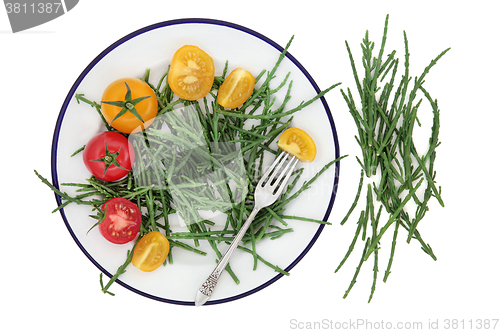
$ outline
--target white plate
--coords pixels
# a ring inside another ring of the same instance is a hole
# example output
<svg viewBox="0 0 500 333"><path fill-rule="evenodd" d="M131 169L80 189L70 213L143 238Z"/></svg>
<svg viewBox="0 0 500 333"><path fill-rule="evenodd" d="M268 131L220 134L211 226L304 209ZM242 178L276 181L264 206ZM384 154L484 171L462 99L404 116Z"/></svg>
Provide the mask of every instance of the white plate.
<svg viewBox="0 0 500 333"><path fill-rule="evenodd" d="M90 138L105 129L97 113L88 104L78 104L74 98L75 93L83 93L89 100L100 101L102 92L110 82L123 77L143 77L146 69L150 68L153 81L165 72L173 54L180 47L186 44L197 45L213 57L216 68L216 75L220 75L227 59L229 63L228 71L241 66L256 75L263 69L271 70L283 48L259 33L231 23L206 19L185 19L164 22L143 28L122 38L103 51L87 66L71 88L64 102L56 125L52 150L52 176L55 187L64 182L83 182L90 176L81 159L81 155L69 157L75 150L87 143ZM117 283L141 295L164 302L194 306L194 297L197 290L215 266L215 254L204 241L199 247L209 255L202 256L173 247L174 263L145 274L130 264L126 272L118 278ZM110 277L124 261L131 244L115 245L105 241L96 228L86 233L96 221L88 216L91 212L88 206L70 204L60 213L70 233L85 255L103 272ZM310 178L326 164L339 156L339 147L334 122L326 101L322 98L295 115L291 125L299 127L311 134L317 145L318 153L314 163L303 164L305 169L300 184ZM249 295L268 286L283 276L259 262L258 268L253 271L253 259L250 254L236 251L230 264L241 282L236 285L227 273L223 274L208 304L222 303ZM289 221L289 225L295 231L275 240L265 240L258 243L257 252L265 259L289 272L303 257L323 231L323 225L300 221ZM333 205L338 181L339 163L335 163L313 186L287 207L287 214L327 220ZM319 90L313 79L289 52L276 73L275 86L280 83L288 72L293 83L292 98L287 105L293 107L317 94ZM61 186L62 190L72 194L73 188ZM227 245L221 244L219 248L223 252Z"/></svg>

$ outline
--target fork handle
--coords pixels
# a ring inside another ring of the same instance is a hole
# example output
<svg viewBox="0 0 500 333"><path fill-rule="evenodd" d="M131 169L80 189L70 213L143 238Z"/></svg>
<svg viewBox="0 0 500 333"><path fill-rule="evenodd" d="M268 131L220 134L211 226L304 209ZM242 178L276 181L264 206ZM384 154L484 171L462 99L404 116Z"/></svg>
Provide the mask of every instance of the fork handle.
<svg viewBox="0 0 500 333"><path fill-rule="evenodd" d="M228 263L230 258L240 242L248 228L261 208L254 207L254 208L245 222L237 234L213 271L202 285L198 291L195 298L195 305L198 306L203 305L211 297L213 290L217 284L221 274L224 270Z"/></svg>

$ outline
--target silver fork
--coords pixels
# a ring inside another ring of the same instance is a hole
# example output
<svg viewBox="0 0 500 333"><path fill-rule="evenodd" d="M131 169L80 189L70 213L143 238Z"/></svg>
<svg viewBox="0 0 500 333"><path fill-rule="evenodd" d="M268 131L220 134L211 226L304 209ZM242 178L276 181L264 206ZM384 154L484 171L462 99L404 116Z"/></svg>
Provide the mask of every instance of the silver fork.
<svg viewBox="0 0 500 333"><path fill-rule="evenodd" d="M258 212L262 209L274 203L283 191L298 161L295 157L288 158L288 153L282 152L258 182L254 195L255 201L255 205L251 213L246 221L213 271L202 285L198 291L195 298L195 305L200 306L209 300L222 272L223 272L231 256Z"/></svg>

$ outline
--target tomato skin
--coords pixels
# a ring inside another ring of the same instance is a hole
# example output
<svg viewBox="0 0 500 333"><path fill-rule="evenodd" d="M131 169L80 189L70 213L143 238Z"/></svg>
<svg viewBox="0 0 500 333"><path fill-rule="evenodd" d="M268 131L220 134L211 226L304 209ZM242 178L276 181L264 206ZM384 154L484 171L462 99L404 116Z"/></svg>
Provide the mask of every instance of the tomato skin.
<svg viewBox="0 0 500 333"><path fill-rule="evenodd" d="M105 217L99 225L99 231L103 237L112 243L117 244L125 244L135 239L140 229L142 217L138 206L134 203L124 198L112 198L103 204L102 209L105 213Z"/></svg>
<svg viewBox="0 0 500 333"><path fill-rule="evenodd" d="M158 105L157 98L154 91L148 84L141 80L134 78L121 78L110 83L104 91L101 100L101 108L103 116L110 125L117 130L123 133L135 133L145 129L154 121L158 111ZM134 107L144 122L130 111L125 112L124 114L115 119L123 109L125 107L108 104L108 103L119 102L126 103L127 84L131 94L130 99L132 100L143 97L146 98L137 102Z"/></svg>
<svg viewBox="0 0 500 333"><path fill-rule="evenodd" d="M136 267L145 272L150 272L161 266L165 260L170 250L170 245L168 239L164 235L157 231L151 231L142 238L139 241L135 247L132 259L132 264Z"/></svg>
<svg viewBox="0 0 500 333"><path fill-rule="evenodd" d="M84 163L88 170L97 178L104 181L116 181L126 176L132 168L135 158L135 152L129 140L123 135L119 133L111 131L107 131L94 136L87 144L83 152L83 157ZM106 168L105 159L114 160L119 166L111 164ZM108 153L105 152L107 147Z"/></svg>
<svg viewBox="0 0 500 333"><path fill-rule="evenodd" d="M299 161L304 162L311 162L315 159L316 153L316 146L313 140L308 133L301 129L296 127L291 127L284 131L280 136L278 142L278 146L281 150L285 151L291 155L295 156Z"/></svg>
<svg viewBox="0 0 500 333"><path fill-rule="evenodd" d="M235 68L227 77L219 89L217 101L222 107L233 109L242 105L251 95L254 89L255 79L251 73L241 68Z"/></svg>
<svg viewBox="0 0 500 333"><path fill-rule="evenodd" d="M173 92L182 99L191 100L196 100L205 97L211 91L215 74L215 68L213 60L208 54L197 46L189 45L185 45L178 49L173 56L168 76L168 83Z"/></svg>

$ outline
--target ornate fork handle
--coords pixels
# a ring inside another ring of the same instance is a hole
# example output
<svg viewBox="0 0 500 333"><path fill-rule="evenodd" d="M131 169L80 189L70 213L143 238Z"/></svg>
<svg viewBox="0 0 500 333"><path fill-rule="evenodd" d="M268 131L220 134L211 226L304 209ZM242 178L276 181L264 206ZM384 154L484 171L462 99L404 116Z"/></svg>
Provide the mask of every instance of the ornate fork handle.
<svg viewBox="0 0 500 333"><path fill-rule="evenodd" d="M230 258L237 247L242 238L258 212L261 208L254 207L254 208L246 221L240 229L238 233L231 243L229 247L221 258L219 262L213 271L202 285L198 291L195 298L195 305L198 306L203 305L211 296L214 289L218 282L219 278L221 274L224 270L228 263Z"/></svg>

